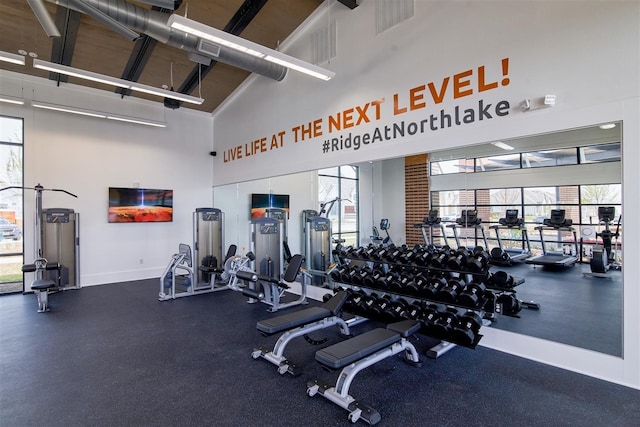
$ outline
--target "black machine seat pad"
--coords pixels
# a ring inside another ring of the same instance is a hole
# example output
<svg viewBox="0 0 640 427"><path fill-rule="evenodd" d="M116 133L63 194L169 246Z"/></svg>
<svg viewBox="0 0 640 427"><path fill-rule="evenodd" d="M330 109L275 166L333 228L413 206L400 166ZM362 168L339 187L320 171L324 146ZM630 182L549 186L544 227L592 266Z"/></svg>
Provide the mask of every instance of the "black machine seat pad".
<svg viewBox="0 0 640 427"><path fill-rule="evenodd" d="M54 281L49 279L40 279L34 281L31 286L32 291L33 290L48 290L46 289L54 288L56 285Z"/></svg>
<svg viewBox="0 0 640 427"><path fill-rule="evenodd" d="M396 332L382 328L375 329L317 351L315 355L316 360L327 367L338 369L343 367L370 355L401 340L401 336Z"/></svg>
<svg viewBox="0 0 640 427"><path fill-rule="evenodd" d="M387 329L388 329L399 334L403 337L406 338L416 333L420 330L421 326L421 322L411 319L407 319L409 320L405 320L387 325Z"/></svg>
<svg viewBox="0 0 640 427"><path fill-rule="evenodd" d="M338 291L335 295L325 302L319 307L312 307L295 312L289 313L273 318L260 321L257 324L257 329L266 334L274 334L282 331L291 329L331 316L335 316L339 314L344 304L348 298L348 294L344 291Z"/></svg>
<svg viewBox="0 0 640 427"><path fill-rule="evenodd" d="M257 323L257 329L266 334L273 334L303 325L322 319L331 315L330 311L321 307L311 307L305 309L275 317L274 318L262 320Z"/></svg>

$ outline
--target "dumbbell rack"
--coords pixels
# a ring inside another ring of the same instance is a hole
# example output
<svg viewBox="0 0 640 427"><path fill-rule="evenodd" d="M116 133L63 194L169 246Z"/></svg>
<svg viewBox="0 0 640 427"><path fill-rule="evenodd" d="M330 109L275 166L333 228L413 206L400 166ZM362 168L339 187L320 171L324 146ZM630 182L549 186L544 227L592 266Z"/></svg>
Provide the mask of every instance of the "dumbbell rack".
<svg viewBox="0 0 640 427"><path fill-rule="evenodd" d="M402 306L398 307L398 301L404 301L409 306L414 308L420 305L439 308L435 312L428 315L442 315L447 316L451 313L458 317L466 315L462 311L476 313L481 316L483 325L488 325L494 320L496 314L506 314L503 309L503 300L510 302L508 309L512 310L521 306L515 295L515 287L523 283L525 279L516 279L503 272L496 275L497 283L491 280L488 261L477 270L437 268L429 265L418 265L416 258L419 253L429 250L434 254L449 251L448 256L457 252L447 248L438 248L418 245L411 249L405 247L375 248L370 247L344 248L340 257L349 261L338 269L331 272L330 276L334 284L346 285L350 289L362 300L358 304L372 304L373 295L379 298L377 311L395 309L402 311ZM452 298L446 301L435 298L426 298L418 293L414 282L412 289L409 283L419 276L421 281L440 280L445 274L455 277L469 276L473 278L467 286L478 286L478 291L474 295L478 296L477 301L470 297L465 304ZM472 341L463 342L452 340L427 329L426 334L442 340L441 344L431 349L426 355L436 358L457 345L474 348L482 336L478 334ZM357 313L366 317L372 313ZM386 285L381 282L383 275ZM363 268L356 267L359 263Z"/></svg>

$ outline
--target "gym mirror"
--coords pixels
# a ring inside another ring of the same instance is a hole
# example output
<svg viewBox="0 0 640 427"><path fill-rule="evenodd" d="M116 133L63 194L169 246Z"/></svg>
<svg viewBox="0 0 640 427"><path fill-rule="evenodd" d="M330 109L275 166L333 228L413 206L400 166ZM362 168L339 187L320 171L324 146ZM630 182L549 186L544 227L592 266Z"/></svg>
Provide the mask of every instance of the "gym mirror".
<svg viewBox="0 0 640 427"><path fill-rule="evenodd" d="M596 126L477 145L429 154L425 168L430 168L429 189L432 207L437 208L443 221L454 221L464 209L477 209L491 250L497 246L496 232L500 232L504 249L524 249L522 233L494 229L508 209L518 211L518 216L524 220L533 256L543 254L539 228L554 209L564 209L576 237L574 241L572 232L544 232L545 251L564 253L574 256L577 262L571 267L547 266L517 262L510 266L494 265L490 271L501 270L516 278L524 278L524 283L516 288L519 300L538 304L541 310L523 309L517 317L500 316L492 327L622 357L623 303L622 263L621 182L621 122L612 127ZM303 209L318 209L318 173L312 172L228 185L214 188L214 204L225 212L227 245L237 240L248 246L249 199L252 193L291 193L288 237L292 251L300 249L301 213ZM391 220L391 235L396 244L424 242L406 242L396 237L404 234L405 211L391 212L393 206L404 206L404 159L383 159L359 165L359 244L369 245L372 227L379 224L382 210ZM596 242L602 245L605 222L609 223L611 255L611 265L603 275L592 275L591 260ZM614 214L607 218L600 218L598 207L613 207ZM471 246L476 243L467 240L465 244Z"/></svg>

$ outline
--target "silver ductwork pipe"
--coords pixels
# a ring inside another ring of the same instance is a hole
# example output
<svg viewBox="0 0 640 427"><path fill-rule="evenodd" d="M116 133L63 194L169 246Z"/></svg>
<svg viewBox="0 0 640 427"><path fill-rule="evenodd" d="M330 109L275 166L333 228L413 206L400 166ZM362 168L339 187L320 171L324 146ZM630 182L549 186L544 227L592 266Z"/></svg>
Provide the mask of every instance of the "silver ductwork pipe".
<svg viewBox="0 0 640 427"><path fill-rule="evenodd" d="M204 56L223 63L279 81L285 77L287 71L286 67L230 49L224 46L215 46L215 49L211 49L211 42L202 41L207 45L207 49L202 49L200 39L188 33L170 28L166 23L170 15L162 12L146 9L142 7L128 3L123 0L47 0L58 5L81 12L85 12L73 6L75 2L80 1L89 5L112 18L119 23L133 30L146 35L164 44L177 48L186 52Z"/></svg>

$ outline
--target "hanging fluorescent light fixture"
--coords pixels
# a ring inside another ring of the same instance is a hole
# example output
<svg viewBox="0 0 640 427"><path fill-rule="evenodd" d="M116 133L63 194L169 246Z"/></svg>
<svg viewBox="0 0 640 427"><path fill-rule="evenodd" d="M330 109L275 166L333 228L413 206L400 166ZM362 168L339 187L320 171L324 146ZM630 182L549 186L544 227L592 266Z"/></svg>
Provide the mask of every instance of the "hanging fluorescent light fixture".
<svg viewBox="0 0 640 427"><path fill-rule="evenodd" d="M503 142L499 141L497 142L496 142L491 143L495 146L504 150L508 150L509 151L514 149L514 147Z"/></svg>
<svg viewBox="0 0 640 427"><path fill-rule="evenodd" d="M0 51L0 61L11 63L24 66L25 64L25 57L21 55L11 53L3 51Z"/></svg>
<svg viewBox="0 0 640 427"><path fill-rule="evenodd" d="M154 121L143 119L134 118L121 116L107 115L107 119L132 123L145 125L149 126L160 127L164 128L168 125L164 122Z"/></svg>
<svg viewBox="0 0 640 427"><path fill-rule="evenodd" d="M322 68L277 51L226 32L175 14L172 14L169 18L167 24L171 28L188 33L199 38L204 39L247 54L294 70L326 81L335 76L334 72Z"/></svg>
<svg viewBox="0 0 640 427"><path fill-rule="evenodd" d="M92 110L84 109L37 101L32 101L31 104L33 107L38 108L86 116L119 121L163 128L167 126L166 122L163 122L132 117L127 116L113 115L106 113Z"/></svg>
<svg viewBox="0 0 640 427"><path fill-rule="evenodd" d="M192 96L137 83L130 81L75 68L59 64L49 62L37 59L33 59L33 67L39 69L62 74L96 82L153 95L199 105L203 103L205 99Z"/></svg>
<svg viewBox="0 0 640 427"><path fill-rule="evenodd" d="M8 103L13 104L20 105L24 105L24 100L21 98L14 97L0 94L0 102Z"/></svg>

